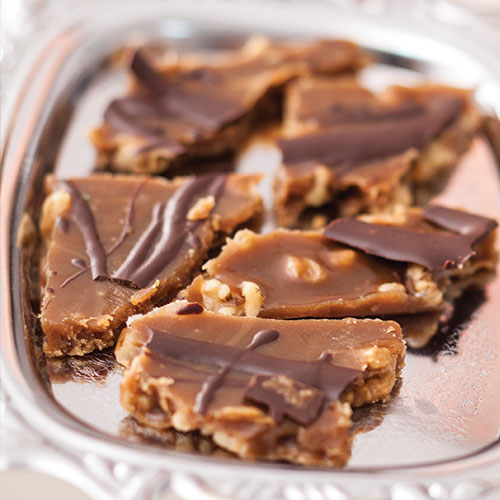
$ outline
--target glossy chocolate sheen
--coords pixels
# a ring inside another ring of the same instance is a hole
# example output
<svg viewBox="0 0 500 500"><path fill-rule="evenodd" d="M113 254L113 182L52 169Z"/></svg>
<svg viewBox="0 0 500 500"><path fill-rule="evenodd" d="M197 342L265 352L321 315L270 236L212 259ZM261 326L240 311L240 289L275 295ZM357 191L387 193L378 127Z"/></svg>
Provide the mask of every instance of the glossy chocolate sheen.
<svg viewBox="0 0 500 500"><path fill-rule="evenodd" d="M432 270L442 270L460 267L474 255L473 245L484 238L498 225L494 220L435 205L422 210L421 217L423 221L432 222L443 230L426 230L425 226L404 227L393 225L369 223L352 219L338 219L331 222L324 231L324 235L331 240L351 246L371 255L394 261L409 262L420 264Z"/></svg>
<svg viewBox="0 0 500 500"><path fill-rule="evenodd" d="M121 335L116 352L117 360L128 365L135 356L141 356L141 363L148 375L155 378L168 377L174 381L169 387L170 397L178 404L200 409L199 398L207 383L217 381L211 389L210 404L202 409L210 413L224 407L243 404L252 375L283 376L321 391L330 399L336 399L346 387L365 371L367 352L374 347L385 348L395 357L402 355L404 347L399 326L395 323L376 320L305 320L291 321L233 317L206 312L190 315L178 315L177 310L185 307L186 302L169 304L131 322Z"/></svg>
<svg viewBox="0 0 500 500"><path fill-rule="evenodd" d="M493 219L474 214L437 205L432 204L425 207L423 213L426 220L442 228L462 235L468 238L473 245L478 243L488 236L498 225L498 222Z"/></svg>
<svg viewBox="0 0 500 500"><path fill-rule="evenodd" d="M239 95L242 89L235 83L236 93L232 88L231 83L223 69L211 68L200 68L196 71L188 71L170 76L156 70L139 50L134 56L130 68L138 80L149 93L139 91L134 95L113 102L106 112L105 119L117 129L152 137L164 135L165 129L161 125L162 120L180 121L196 130L214 131L242 115L247 108L244 95Z"/></svg>
<svg viewBox="0 0 500 500"><path fill-rule="evenodd" d="M294 164L312 160L328 165L332 165L345 163L352 164L401 153L410 148L421 149L433 139L452 121L459 115L463 106L462 100L454 95L431 99L425 106L410 107L405 103L397 114L394 110L371 112L367 109L362 113L358 112L344 123L322 130L292 138L279 140L278 145L283 153L283 161L287 164Z"/></svg>
<svg viewBox="0 0 500 500"><path fill-rule="evenodd" d="M229 231L236 225L252 217L260 207L260 199L248 189L258 181L255 177L235 176L215 176L194 180L189 178L167 181L163 179L128 176L93 175L89 177L60 182L53 178L49 180L49 191L66 190L71 194L71 210L60 215L68 221L64 232L57 223L46 246L42 263L42 280L44 287L41 320L49 344L70 338L81 330L88 330L88 336L92 339L92 331L108 331L120 325L134 309L134 303L147 302L148 294L142 298L137 296L138 288L151 287L149 295L158 294L158 300L174 292L184 285L203 260L215 237L215 232L211 224L214 216L218 219L221 232ZM186 219L187 212L201 196L216 195L216 206L204 220L190 221ZM162 216L155 225L155 217L158 213Z"/></svg>
<svg viewBox="0 0 500 500"><path fill-rule="evenodd" d="M332 242L318 233L280 230L261 236L247 231L243 241L236 235L235 239L225 246L220 255L207 264L205 280L214 278L229 286L235 296L239 296L242 282L247 281L255 283L263 294L263 303L258 316L280 318L367 316L383 314L398 314L431 310L437 306L428 304L424 298L415 295L401 286L406 267L400 264L388 262ZM187 290L186 299L203 302L201 290L203 278L199 276ZM381 292L379 287L394 283L398 288Z"/></svg>
<svg viewBox="0 0 500 500"><path fill-rule="evenodd" d="M396 119L410 116L422 111L422 106L415 102L399 103L392 103L384 102L367 89L350 79L305 78L291 84L287 92L287 126L293 125L297 126L302 124L312 128L324 128L340 124L364 121Z"/></svg>

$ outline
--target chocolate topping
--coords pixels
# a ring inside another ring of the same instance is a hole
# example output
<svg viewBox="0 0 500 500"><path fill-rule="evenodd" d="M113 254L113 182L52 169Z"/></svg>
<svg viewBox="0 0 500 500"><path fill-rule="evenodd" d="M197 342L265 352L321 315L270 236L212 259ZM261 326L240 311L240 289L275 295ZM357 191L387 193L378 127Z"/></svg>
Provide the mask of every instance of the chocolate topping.
<svg viewBox="0 0 500 500"><path fill-rule="evenodd" d="M72 217L83 236L85 242L86 252L90 260L92 276L94 280L101 279L105 279L108 275L106 254L98 233L94 216L87 202L83 199L82 195L76 186L70 181L61 181L62 185L70 194L72 199L71 208Z"/></svg>
<svg viewBox="0 0 500 500"><path fill-rule="evenodd" d="M132 71L137 78L147 89L156 94L161 94L165 92L167 87L167 83L163 76L155 70L140 50L137 50L134 55L131 62L130 67Z"/></svg>
<svg viewBox="0 0 500 500"><path fill-rule="evenodd" d="M156 278L161 271L178 253L197 224L187 224L187 213L197 199L203 194L217 197L224 184L224 176L201 176L182 186L175 192L166 205L156 204L153 210L151 222L130 252L120 267L113 275L113 279L137 288L144 288Z"/></svg>
<svg viewBox="0 0 500 500"><path fill-rule="evenodd" d="M499 225L495 220L477 215L436 205L430 205L424 208L424 218L430 222L450 231L460 234L469 238L473 246L481 241Z"/></svg>
<svg viewBox="0 0 500 500"><path fill-rule="evenodd" d="M200 304L196 303L190 303L180 308L177 312L178 315L183 315L200 314L202 313L204 309L203 308Z"/></svg>
<svg viewBox="0 0 500 500"><path fill-rule="evenodd" d="M318 416L323 406L325 398L324 393L314 388L282 376L253 376L248 385L245 394L246 398L256 402L264 404L269 407L271 415L275 422L281 423L285 415L302 425L306 426L312 423Z"/></svg>
<svg viewBox="0 0 500 500"><path fill-rule="evenodd" d="M114 252L125 240L132 229L133 210L136 198L147 181L146 179L138 184L129 200L127 204L127 213L122 231L114 244L106 253L106 258ZM61 285L62 289L69 283L81 275L90 268L86 264L82 259L72 259L71 261L73 265L80 268L80 270L66 279ZM110 278L107 275L106 278Z"/></svg>
<svg viewBox="0 0 500 500"><path fill-rule="evenodd" d="M151 215L151 221L128 254L118 270L115 273L113 277L116 281L136 287L139 285L133 283L130 278L125 278L129 273L132 274L144 261L156 238L161 229L165 204L160 203L156 203L153 207Z"/></svg>
<svg viewBox="0 0 500 500"><path fill-rule="evenodd" d="M147 326L151 338L147 344L152 352L167 358L194 363L206 364L223 368L230 367L231 369L259 375L283 375L302 383L316 388L324 392L327 397L333 400L337 399L349 383L356 379L361 373L360 371L331 364L323 359L315 361L305 361L280 358L257 353L250 349L251 344L246 348L242 348L175 336ZM265 333L260 341L256 341L255 349L264 341L271 342L273 334Z"/></svg>
<svg viewBox="0 0 500 500"><path fill-rule="evenodd" d="M104 118L113 128L144 137L148 142L145 148L165 146L172 150L173 154L181 154L183 147L161 122L170 117L180 129L198 127L204 130L214 130L238 118L246 110L238 94L233 95L225 89L222 75L209 68L201 68L197 71L191 71L170 81L153 67L139 50L132 59L131 69L149 94L140 93L120 99L112 101L106 111Z"/></svg>
<svg viewBox="0 0 500 500"><path fill-rule="evenodd" d="M279 333L274 330L263 330L255 334L250 344L232 359L230 359L227 365L222 368L219 372L211 376L204 382L201 390L197 395L194 410L198 413L205 414L213 398L215 391L221 386L222 386L227 375L235 363L246 350L250 351L255 349L262 345L272 342L279 337Z"/></svg>
<svg viewBox="0 0 500 500"><path fill-rule="evenodd" d="M331 222L324 231L324 236L329 239L359 249L368 254L396 261L417 263L434 270L457 268L469 259L474 253L471 247L470 237L466 237L452 233L423 231L415 228L367 223L353 219L338 219Z"/></svg>
<svg viewBox="0 0 500 500"><path fill-rule="evenodd" d="M215 87L201 89L199 86L192 88L181 86L175 86L169 92L167 97L166 106L170 111L187 122L205 129L213 130L228 124L241 116L245 109L240 100L231 97L221 89Z"/></svg>
<svg viewBox="0 0 500 500"><path fill-rule="evenodd" d="M164 118L159 107L153 100L143 96L133 96L112 101L104 113L104 120L115 129L121 131L132 134L143 136L150 140L157 140L168 141L163 132L163 128L154 122ZM173 140L171 145L174 146Z"/></svg>
<svg viewBox="0 0 500 500"><path fill-rule="evenodd" d="M425 106L405 109L405 113L395 114L394 110L385 115L383 113L358 122L352 122L323 131L316 132L295 138L282 139L277 142L283 153L283 161L287 164L293 164L308 161L316 161L329 165L345 163L356 163L380 157L388 156L399 153L413 147L421 149L439 134L460 112L463 104L459 98L452 96L447 96L430 100Z"/></svg>

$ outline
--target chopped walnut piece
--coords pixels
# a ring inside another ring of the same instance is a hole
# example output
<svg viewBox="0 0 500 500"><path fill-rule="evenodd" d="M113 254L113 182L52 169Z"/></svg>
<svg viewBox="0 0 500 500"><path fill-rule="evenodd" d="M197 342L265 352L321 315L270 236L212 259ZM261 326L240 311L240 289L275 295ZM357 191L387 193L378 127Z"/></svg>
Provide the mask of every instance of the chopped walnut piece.
<svg viewBox="0 0 500 500"><path fill-rule="evenodd" d="M355 251L348 249L344 250L338 250L330 253L329 256L330 261L333 265L338 266L347 267L353 265L356 259L356 255Z"/></svg>
<svg viewBox="0 0 500 500"><path fill-rule="evenodd" d="M400 283L395 282L391 282L389 283L385 283L380 285L377 290L380 292L393 292L406 293L406 289L404 285Z"/></svg>
<svg viewBox="0 0 500 500"><path fill-rule="evenodd" d="M331 195L330 190L331 174L328 168L324 166L320 166L313 171L313 186L308 192L305 197L305 201L308 206L318 207L326 203L330 199Z"/></svg>
<svg viewBox="0 0 500 500"><path fill-rule="evenodd" d="M425 297L426 301L431 305L440 305L443 299L443 292L438 287L435 281L433 280L431 271L427 270L423 266L415 264L408 266L407 275L412 284L413 288L415 291L416 296L420 296Z"/></svg>
<svg viewBox="0 0 500 500"><path fill-rule="evenodd" d="M199 199L197 201L189 211L186 218L190 221L203 220L207 218L215 205L215 200L214 196L210 195Z"/></svg>
<svg viewBox="0 0 500 500"><path fill-rule="evenodd" d="M366 356L365 360L368 368L372 370L378 370L387 368L393 361L393 355L389 349L375 346L366 351ZM389 328L386 332L390 333Z"/></svg>
<svg viewBox="0 0 500 500"><path fill-rule="evenodd" d="M241 293L245 300L244 307L245 315L251 317L256 317L259 313L263 303L263 296L258 285L252 282L244 281L241 286Z"/></svg>
<svg viewBox="0 0 500 500"><path fill-rule="evenodd" d="M233 316L238 315L238 309L233 305L228 305L222 307L217 310L218 313L221 314L228 316Z"/></svg>
<svg viewBox="0 0 500 500"><path fill-rule="evenodd" d="M201 292L203 299L204 304L206 309L214 311L218 311L222 305L220 301L228 298L229 294L230 293L226 293L226 289L229 290L229 286L222 284L218 279L211 279L204 282L201 287Z"/></svg>
<svg viewBox="0 0 500 500"><path fill-rule="evenodd" d="M317 214L312 218L311 223L311 229L316 230L324 228L328 222L329 222L327 217L325 215L321 214Z"/></svg>
<svg viewBox="0 0 500 500"><path fill-rule="evenodd" d="M42 207L42 214L40 224L40 230L43 238L47 238L49 237L56 220L61 214L68 211L71 206L71 196L66 190L57 190L50 194L44 201Z"/></svg>
<svg viewBox="0 0 500 500"><path fill-rule="evenodd" d="M314 260L307 257L303 257L289 256L287 259L286 270L289 275L296 279L301 279L310 282L316 282L322 280L326 277L326 273L322 269L320 265Z"/></svg>

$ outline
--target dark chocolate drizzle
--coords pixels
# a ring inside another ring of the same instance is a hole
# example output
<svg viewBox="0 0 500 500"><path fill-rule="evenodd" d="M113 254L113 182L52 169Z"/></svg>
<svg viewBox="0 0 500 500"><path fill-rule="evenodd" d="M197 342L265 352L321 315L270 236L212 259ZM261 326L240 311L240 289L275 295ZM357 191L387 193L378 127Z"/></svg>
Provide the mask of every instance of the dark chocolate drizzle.
<svg viewBox="0 0 500 500"><path fill-rule="evenodd" d="M428 221L442 228L462 235L470 239L471 244L474 245L480 242L498 226L498 223L493 219L433 204L429 205L424 208L424 218Z"/></svg>
<svg viewBox="0 0 500 500"><path fill-rule="evenodd" d="M149 179L145 179L136 186L127 202L126 213L125 219L121 234L112 246L107 252L107 256L111 255L116 249L118 249L125 240L127 236L131 233L133 228L134 208L136 200L139 194Z"/></svg>
<svg viewBox="0 0 500 500"><path fill-rule="evenodd" d="M195 200L202 196L212 195L216 198L223 187L225 180L224 176L212 175L199 177L179 187L166 205L157 204L154 208L151 222L132 249L120 267L114 274L113 279L136 288L144 288L156 278L159 274L178 254L182 247L186 242L190 233L199 225L188 225L187 215Z"/></svg>
<svg viewBox="0 0 500 500"><path fill-rule="evenodd" d="M332 356L328 353L323 353L319 360L311 361L293 360L256 353L255 349L278 338L278 332L271 330L262 331L257 333L250 344L245 348L236 347L175 336L167 332L148 327L150 339L147 345L151 352L165 358L220 367L222 369L205 382L203 392L213 394L215 390L221 386L229 370L236 370L258 375L283 375L291 379L324 392L326 397L333 400L337 399L349 383L353 382L363 372L331 364ZM197 401L197 411L201 412L208 407L207 396L198 396Z"/></svg>
<svg viewBox="0 0 500 500"><path fill-rule="evenodd" d="M73 281L83 274L90 269L88 268L90 267L86 267L81 269L72 275L67 278L60 286L60 288L63 288L71 282Z"/></svg>
<svg viewBox="0 0 500 500"><path fill-rule="evenodd" d="M71 208L72 218L82 234L85 243L86 251L90 261L90 267L93 280L105 279L108 275L106 254L98 233L94 216L88 204L82 197L82 195L72 181L61 181L61 183L70 194L72 199Z"/></svg>
<svg viewBox="0 0 500 500"><path fill-rule="evenodd" d="M182 307L177 310L176 314L179 315L197 315L202 313L204 309L203 308L200 304L196 303L189 303Z"/></svg>
<svg viewBox="0 0 500 500"><path fill-rule="evenodd" d="M168 148L174 156L185 152L185 140L175 139L180 134L192 141L201 138L206 131L216 130L240 118L246 109L240 98L229 94L223 85L224 77L213 68L200 68L183 74L166 76L156 70L144 55L139 50L132 59L131 70L143 87L132 95L112 101L104 113L104 121L116 130L139 136L146 141L138 150L138 154L159 147ZM177 129L176 135L171 134L172 126Z"/></svg>
<svg viewBox="0 0 500 500"><path fill-rule="evenodd" d="M349 123L294 138L280 139L278 144L282 151L284 163L291 165L307 161L317 161L329 166L343 163L352 164L404 152L412 147L420 149L424 147L442 131L460 113L463 104L459 98L453 95L434 99L421 108L415 108L414 112L396 116L392 114L386 117L381 115L379 120L373 120Z"/></svg>
<svg viewBox="0 0 500 500"><path fill-rule="evenodd" d="M132 71L142 84L153 94L162 98L156 101L155 108L160 110L160 114L177 116L190 123L205 128L211 129L216 128L237 118L241 113L241 104L239 100L229 98L227 94L220 91L221 76L209 68L199 68L188 73L175 82L170 82L154 68L139 50L134 56L131 65ZM189 85L190 81L195 84Z"/></svg>
<svg viewBox="0 0 500 500"><path fill-rule="evenodd" d="M246 388L245 397L258 403L264 404L269 407L271 416L276 423L281 423L286 415L300 424L306 426L312 423L318 416L323 406L325 399L325 395L322 391L318 390L313 387L288 379L288 383L286 389L293 391L295 396L299 396L298 400L293 402L289 401L284 392L279 390L279 387L282 382L279 377L275 377L259 375L254 375ZM305 393L304 400L300 401L300 392ZM272 387L275 383L277 388Z"/></svg>
<svg viewBox="0 0 500 500"><path fill-rule="evenodd" d="M157 203L153 206L151 221L132 248L122 264L112 277L104 275L98 279L110 279L119 283L136 288L145 288L177 254L185 243L192 246L196 239L195 232L201 221L187 222L187 213L197 199L203 195L212 195L217 199L225 183L225 176L217 175L204 175L186 183L178 188L167 204ZM132 229L132 221L135 201L146 180L135 188L128 202L125 222L120 236L111 248L104 253L107 270L107 257L121 245ZM85 272L89 267L85 267L65 280L61 285L62 288ZM93 218L92 212L80 195L79 198ZM82 232L87 247L86 233ZM92 256L87 252L92 264ZM78 228L82 226L76 220ZM71 181L62 181L67 184ZM96 229L95 234L99 238Z"/></svg>
<svg viewBox="0 0 500 500"><path fill-rule="evenodd" d="M431 205L424 210L424 219L448 231L433 232L409 227L368 223L353 219L338 219L331 222L324 230L324 236L331 240L359 249L368 254L395 261L416 263L436 271L461 267L474 253L473 246L486 237L497 225L495 220L435 205Z"/></svg>
<svg viewBox="0 0 500 500"><path fill-rule="evenodd" d="M241 352L236 358L229 360L226 366L222 367L217 373L209 377L203 384L201 389L196 398L194 409L197 413L204 414L206 413L217 389L223 384L226 377L232 368L234 364L241 356ZM256 333L250 343L246 348L246 350L251 351L256 349L261 346L274 341L279 337L279 333L275 330L263 330Z"/></svg>
<svg viewBox="0 0 500 500"><path fill-rule="evenodd" d="M160 231L162 226L165 204L157 203L153 207L152 212L151 221L139 238L120 267L115 273L113 277L118 282L138 288L138 285L132 282L130 278L125 278L128 274L132 274L141 264L145 259Z"/></svg>
<svg viewBox="0 0 500 500"><path fill-rule="evenodd" d="M132 228L133 212L135 201L139 193L146 183L148 179L146 179L137 185L132 194L127 204L127 211L124 225L121 234L115 243L106 253L106 258L114 252L123 242L131 231ZM60 286L60 288L64 288L69 283L81 275L90 268L88 266L82 259L72 259L72 264L80 268L80 270L66 279ZM69 227L69 222L65 219L68 225L66 233Z"/></svg>
<svg viewBox="0 0 500 500"><path fill-rule="evenodd" d="M164 99L166 108L172 113L181 118L188 123L206 130L214 130L226 125L234 121L241 116L243 110L241 102L235 99L231 99L227 94L216 88L209 88L196 86L196 88L188 88L181 86L175 86L170 89L168 94Z"/></svg>

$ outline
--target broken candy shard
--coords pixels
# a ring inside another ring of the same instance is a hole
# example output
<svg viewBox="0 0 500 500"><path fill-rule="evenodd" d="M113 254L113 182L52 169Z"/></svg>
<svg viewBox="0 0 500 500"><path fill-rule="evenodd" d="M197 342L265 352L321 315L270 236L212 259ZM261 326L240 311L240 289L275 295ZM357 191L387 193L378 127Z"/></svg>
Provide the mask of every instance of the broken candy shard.
<svg viewBox="0 0 500 500"><path fill-rule="evenodd" d="M411 205L414 198L428 197L456 164L461 154L466 151L474 135L480 127L482 119L469 91L437 85L422 85L412 88L392 87L380 95L375 95L351 78L331 79L306 77L298 79L287 87L284 125L281 139L276 142L282 153L283 159L275 181L275 207L280 223L285 226L294 226L307 208L312 207L342 216L350 216L365 212L372 213L389 212L398 205Z"/></svg>
<svg viewBox="0 0 500 500"><path fill-rule="evenodd" d="M41 226L43 241L41 268L42 301L41 306L41 323L44 334L44 350L49 356L79 355L113 345L119 330L130 314L146 311L170 299L193 278L212 246L219 244L219 238L231 233L235 227L247 221L261 211L261 199L254 189L259 177L234 175L193 178L178 178L172 181L142 176L114 176L101 174L61 181L49 176L47 180L48 195L42 209Z"/></svg>
<svg viewBox="0 0 500 500"><path fill-rule="evenodd" d="M118 361L126 366L120 392L121 405L141 422L158 429L174 428L183 432L198 430L211 437L220 446L244 458L253 459L287 460L301 464L338 466L346 463L350 448L350 404L357 406L366 403L388 399L404 359L405 348L399 326L392 321L346 319L342 320L304 320L290 321L233 317L194 309L193 314L182 314L191 303L180 301L163 306L143 316L131 319L121 335L115 351Z"/></svg>
<svg viewBox="0 0 500 500"><path fill-rule="evenodd" d="M390 215L362 216L357 219L341 219L348 237L351 226L356 229L356 241L335 234L336 220L325 231L325 236L318 232L306 231L277 230L266 234L256 234L248 230L239 231L233 238L229 239L218 256L203 265L204 273L196 278L181 294L187 300L197 302L208 309L226 314L280 318L388 317L428 312L439 312L448 299L456 298L471 284L480 285L493 274L497 257L495 249L494 221L479 217L477 227L468 216L467 235L452 232L427 220L422 208L407 208ZM449 265L462 250L464 255L472 254L459 268ZM453 222L462 217L459 213L447 208L445 213L453 213ZM378 243L376 256L363 250L374 247ZM459 252L449 242L459 242ZM378 235L378 230L383 235L374 240L373 234ZM356 243L356 247L347 245Z"/></svg>

